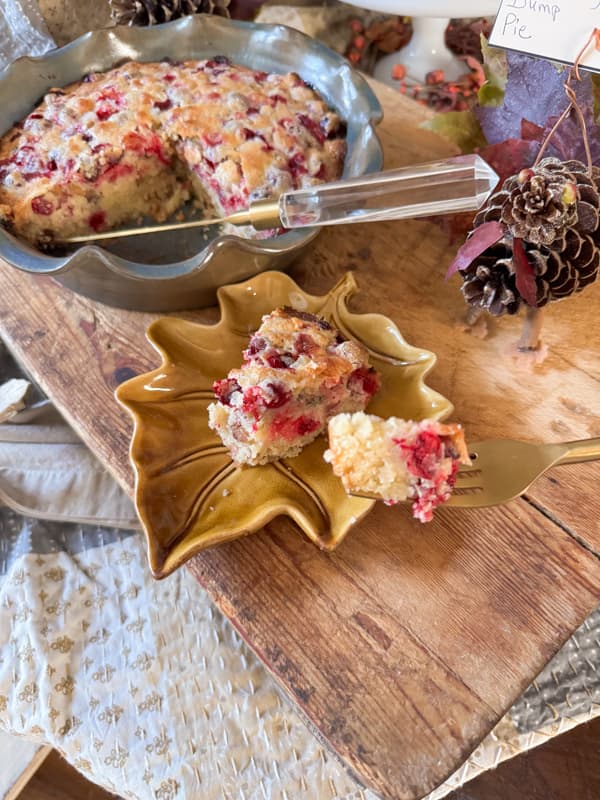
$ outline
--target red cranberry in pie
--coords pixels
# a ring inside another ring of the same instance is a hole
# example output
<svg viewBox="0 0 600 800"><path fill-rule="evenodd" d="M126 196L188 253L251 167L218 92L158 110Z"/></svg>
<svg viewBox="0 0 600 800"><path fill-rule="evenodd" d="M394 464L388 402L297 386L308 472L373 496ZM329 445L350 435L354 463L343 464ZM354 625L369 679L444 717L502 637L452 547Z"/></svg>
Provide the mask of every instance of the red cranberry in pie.
<svg viewBox="0 0 600 800"><path fill-rule="evenodd" d="M219 401L225 405L231 405L231 396L236 392L240 392L241 388L238 382L234 379L225 378L227 379L217 380L213 385L213 390Z"/></svg>
<svg viewBox="0 0 600 800"><path fill-rule="evenodd" d="M93 213L90 217L89 222L90 227L95 231L101 231L106 224L106 213L102 211L98 211Z"/></svg>
<svg viewBox="0 0 600 800"><path fill-rule="evenodd" d="M42 196L39 196L32 199L31 204L33 212L39 215L47 216L53 213L54 207L52 203L49 200Z"/></svg>

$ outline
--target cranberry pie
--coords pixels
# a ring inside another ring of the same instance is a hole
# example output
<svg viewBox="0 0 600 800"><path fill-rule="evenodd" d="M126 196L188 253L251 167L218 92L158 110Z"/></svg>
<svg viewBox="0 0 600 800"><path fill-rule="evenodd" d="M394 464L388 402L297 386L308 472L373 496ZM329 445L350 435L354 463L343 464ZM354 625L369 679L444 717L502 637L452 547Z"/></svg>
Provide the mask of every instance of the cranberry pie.
<svg viewBox="0 0 600 800"><path fill-rule="evenodd" d="M285 191L339 178L345 154L344 127L338 115L296 74L270 74L230 63L225 56L199 61L146 63L130 62L104 73L95 73L66 88L50 90L37 108L0 139L0 220L20 236L40 246L72 236L98 232L148 216L161 222L190 199L223 215L246 208L250 202L275 196Z"/></svg>
<svg viewBox="0 0 600 800"><path fill-rule="evenodd" d="M422 522L430 521L435 507L450 497L459 463L470 463L461 426L457 424L444 424L434 421L411 422L392 417L386 420L361 412L351 414L343 413L332 418L328 424L329 447L324 457L332 466L335 474L340 476L347 492L378 496L390 505L409 499L413 500L413 515Z"/></svg>
<svg viewBox="0 0 600 800"><path fill-rule="evenodd" d="M327 321L315 315L285 307L263 317L261 326L251 338L244 354L244 364L238 369L232 369L226 378L216 382L213 387L217 400L208 407L210 427L217 432L236 463L255 465L298 454L303 447L323 432L331 415L364 409L379 387L379 376L369 364L367 351L360 343L346 339Z"/></svg>

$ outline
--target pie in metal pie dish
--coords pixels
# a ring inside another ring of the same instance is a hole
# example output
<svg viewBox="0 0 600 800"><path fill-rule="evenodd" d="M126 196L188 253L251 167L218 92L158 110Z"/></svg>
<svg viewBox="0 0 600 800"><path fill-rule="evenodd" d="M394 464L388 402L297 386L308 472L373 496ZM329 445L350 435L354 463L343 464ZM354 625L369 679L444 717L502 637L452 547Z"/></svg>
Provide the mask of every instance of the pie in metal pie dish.
<svg viewBox="0 0 600 800"><path fill-rule="evenodd" d="M0 75L0 138L28 117L52 88L68 89L89 74L104 74L123 65L124 59L150 65L167 58L180 62L214 60L215 54L226 55L231 61L260 73L298 74L345 123L340 132L346 150L341 177L350 179L381 170L384 154L375 129L382 116L382 106L361 74L352 68L348 61L321 43L289 27L221 18L214 15L195 14L158 26L138 27L118 26L91 32L62 47L35 58L19 58ZM112 306L141 311L173 311L214 305L218 287L243 280L266 270L284 269L308 247L321 230L315 227L293 229L265 238L246 235L239 227L210 226L47 249L30 244L23 236L0 223L0 258L12 267L32 274L49 276L75 292ZM190 201L168 223L184 218L205 216ZM146 167L161 166L141 155L138 162ZM36 226L45 237L49 215ZM88 203L80 208L86 227L89 219L82 210L93 212ZM12 213L6 198L0 197L7 217ZM153 225L155 221L146 213L142 225ZM94 192L94 186L79 180L80 186ZM113 114L104 124L116 121Z"/></svg>
<svg viewBox="0 0 600 800"><path fill-rule="evenodd" d="M246 208L253 201L279 196L282 192L336 179L341 175L346 149L342 119L296 73L276 74L237 65L222 55L210 59L145 63L130 61L104 73L94 73L63 89L51 89L33 112L6 133L0 142L0 220L17 235L42 248L70 237L104 231L149 216L160 223L176 212L190 199L213 215L223 216Z"/></svg>

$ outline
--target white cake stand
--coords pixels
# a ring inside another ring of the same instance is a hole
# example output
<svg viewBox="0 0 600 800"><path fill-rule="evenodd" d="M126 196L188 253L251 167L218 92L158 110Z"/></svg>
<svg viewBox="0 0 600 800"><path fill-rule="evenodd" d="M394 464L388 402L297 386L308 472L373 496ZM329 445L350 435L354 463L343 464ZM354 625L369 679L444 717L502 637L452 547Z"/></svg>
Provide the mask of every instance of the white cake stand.
<svg viewBox="0 0 600 800"><path fill-rule="evenodd" d="M407 15L413 17L413 35L408 45L402 49L401 60L410 76L422 82L427 73L434 69L443 69L447 80L453 80L466 71L465 63L461 61L445 46L444 35L447 26L451 17L472 17L491 16L498 11L499 0L451 0L447 3L442 0L344 0L353 5L393 15ZM391 53L382 57L377 63L375 70L375 77L391 86L395 83L391 76L393 66L400 61L398 53Z"/></svg>

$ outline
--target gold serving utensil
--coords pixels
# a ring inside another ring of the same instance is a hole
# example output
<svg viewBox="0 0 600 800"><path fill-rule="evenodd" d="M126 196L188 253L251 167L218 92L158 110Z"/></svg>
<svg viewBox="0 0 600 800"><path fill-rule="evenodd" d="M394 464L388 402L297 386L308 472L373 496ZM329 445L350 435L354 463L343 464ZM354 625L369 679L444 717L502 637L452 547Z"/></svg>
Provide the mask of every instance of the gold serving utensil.
<svg viewBox="0 0 600 800"><path fill-rule="evenodd" d="M583 440L553 444L535 444L507 439L488 440L469 445L469 449L472 465L463 465L458 472L454 492L446 505L458 507L478 507L498 505L509 501L523 494L545 471L554 466L600 459L600 437Z"/></svg>
<svg viewBox="0 0 600 800"><path fill-rule="evenodd" d="M141 226L134 228L120 229L72 237L64 239L63 243L83 243L91 241L114 239L132 236L152 234L175 230L179 231L215 225L227 224L238 225L251 225L258 230L277 227L281 225L278 200L256 201L247 210L239 211L225 217L166 223L157 225Z"/></svg>
<svg viewBox="0 0 600 800"><path fill-rule="evenodd" d="M282 228L290 229L306 227L413 218L477 209L481 206L497 183L499 178L492 168L478 155L465 155L439 161L391 170L287 192L275 199L253 202L247 210L236 212L223 218L175 222L82 235L65 239L63 243L79 243L208 226L218 224L251 225L258 230Z"/></svg>
<svg viewBox="0 0 600 800"><path fill-rule="evenodd" d="M554 466L591 461L600 459L600 437L583 440L553 444L534 444L508 439L487 440L468 445L472 465L464 465L459 468L453 493L444 505L454 508L474 508L501 505L525 493L529 488L545 471ZM376 496L360 494L355 496L382 499Z"/></svg>

